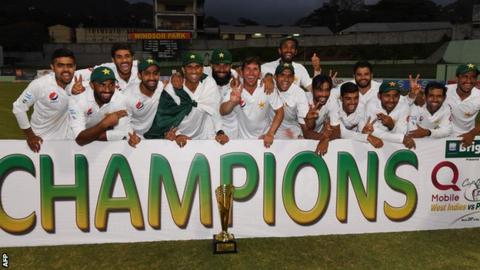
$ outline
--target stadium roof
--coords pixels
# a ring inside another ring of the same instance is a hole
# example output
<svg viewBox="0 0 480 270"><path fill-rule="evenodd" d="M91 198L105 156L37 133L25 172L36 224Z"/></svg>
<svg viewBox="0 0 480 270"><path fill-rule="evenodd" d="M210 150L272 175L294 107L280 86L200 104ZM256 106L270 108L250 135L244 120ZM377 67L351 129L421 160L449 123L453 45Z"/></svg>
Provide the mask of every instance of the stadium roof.
<svg viewBox="0 0 480 270"><path fill-rule="evenodd" d="M475 40L469 40L451 41L448 46L443 56L443 60L447 63L480 63L480 55L479 51L480 47L480 38Z"/></svg>
<svg viewBox="0 0 480 270"><path fill-rule="evenodd" d="M349 33L363 33L386 32L398 32L415 31L430 30L449 29L453 29L452 23L448 22L394 22L390 23L358 23L339 32L344 34Z"/></svg>
<svg viewBox="0 0 480 270"><path fill-rule="evenodd" d="M224 25L220 25L219 30L220 34L249 34L260 33L270 35L287 35L298 34L308 36L318 36L333 35L332 31L327 27L306 27L284 26L240 26Z"/></svg>

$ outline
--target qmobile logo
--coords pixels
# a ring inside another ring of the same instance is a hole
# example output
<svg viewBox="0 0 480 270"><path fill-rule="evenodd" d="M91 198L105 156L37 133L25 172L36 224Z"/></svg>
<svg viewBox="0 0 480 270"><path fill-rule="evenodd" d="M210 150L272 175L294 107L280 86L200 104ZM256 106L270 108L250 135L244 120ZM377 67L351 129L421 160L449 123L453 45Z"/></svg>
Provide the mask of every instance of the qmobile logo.
<svg viewBox="0 0 480 270"><path fill-rule="evenodd" d="M432 182L435 187L440 190L447 190L451 189L455 191L460 191L460 189L456 184L459 178L459 172L457 166L453 163L449 161L443 161L438 164L433 168L431 176ZM453 174L452 179L446 182L443 178L440 182L438 178L438 172L443 168L447 168L451 170ZM445 183L451 183L449 184L443 184Z"/></svg>

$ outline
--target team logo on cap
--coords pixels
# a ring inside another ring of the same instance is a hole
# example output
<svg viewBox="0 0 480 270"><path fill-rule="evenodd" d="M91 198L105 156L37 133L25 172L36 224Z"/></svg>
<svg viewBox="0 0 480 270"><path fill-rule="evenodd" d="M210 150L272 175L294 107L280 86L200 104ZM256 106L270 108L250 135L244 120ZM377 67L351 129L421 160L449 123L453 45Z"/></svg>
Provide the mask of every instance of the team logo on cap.
<svg viewBox="0 0 480 270"><path fill-rule="evenodd" d="M467 67L470 69L474 69L475 67L475 65L470 63L471 64L467 64Z"/></svg>
<svg viewBox="0 0 480 270"><path fill-rule="evenodd" d="M137 109L138 110L140 110L144 108L144 104L140 101L138 101L135 106Z"/></svg>
<svg viewBox="0 0 480 270"><path fill-rule="evenodd" d="M105 68L105 69L102 70L103 74L106 75L110 75L110 70L109 70Z"/></svg>
<svg viewBox="0 0 480 270"><path fill-rule="evenodd" d="M87 116L89 116L93 113L93 109L90 107L87 111Z"/></svg>
<svg viewBox="0 0 480 270"><path fill-rule="evenodd" d="M147 62L148 63L150 64L154 63L154 60L152 59L148 59Z"/></svg>
<svg viewBox="0 0 480 270"><path fill-rule="evenodd" d="M396 83L394 82L389 82L389 86L394 87L396 86Z"/></svg>
<svg viewBox="0 0 480 270"><path fill-rule="evenodd" d="M52 101L54 101L58 99L58 94L54 91L53 91L49 94L48 98Z"/></svg>
<svg viewBox="0 0 480 270"><path fill-rule="evenodd" d="M223 53L219 53L218 55L220 58L224 58L224 54Z"/></svg>
<svg viewBox="0 0 480 270"><path fill-rule="evenodd" d="M195 55L193 54L191 54L190 57L190 59L195 59Z"/></svg>

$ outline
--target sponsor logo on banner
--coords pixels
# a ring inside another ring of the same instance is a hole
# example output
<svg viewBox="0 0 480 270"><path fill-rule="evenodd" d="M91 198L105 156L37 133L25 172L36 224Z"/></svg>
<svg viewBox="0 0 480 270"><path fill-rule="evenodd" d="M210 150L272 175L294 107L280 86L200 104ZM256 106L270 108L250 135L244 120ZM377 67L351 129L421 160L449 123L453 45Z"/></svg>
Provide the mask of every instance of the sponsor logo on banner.
<svg viewBox="0 0 480 270"><path fill-rule="evenodd" d="M473 215L480 213L479 208L480 210L480 178L473 180L470 178L466 178L462 181L459 181L460 172L458 167L453 162L447 161L442 161L433 168L431 176L431 180L434 187L441 192L432 194L431 201L431 212L456 212L463 211L463 215L452 221L452 224L458 222L470 222L480 220L480 215ZM447 141L447 151L457 149L458 145L455 143L449 144Z"/></svg>
<svg viewBox="0 0 480 270"><path fill-rule="evenodd" d="M447 140L446 142L446 146L445 157L448 158L480 158L480 140L474 140L470 146L466 147L461 144L461 141L457 140Z"/></svg>
<svg viewBox="0 0 480 270"><path fill-rule="evenodd" d="M462 186L463 188L464 186L464 197L467 201L474 202L479 202L480 200L480 178L473 180L472 180L468 178L463 181Z"/></svg>

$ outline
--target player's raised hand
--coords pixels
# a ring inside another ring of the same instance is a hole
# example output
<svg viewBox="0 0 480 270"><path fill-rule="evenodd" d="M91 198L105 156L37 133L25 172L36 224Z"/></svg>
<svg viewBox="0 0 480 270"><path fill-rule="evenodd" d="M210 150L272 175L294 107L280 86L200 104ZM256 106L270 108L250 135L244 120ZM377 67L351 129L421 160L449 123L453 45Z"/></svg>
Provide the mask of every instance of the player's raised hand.
<svg viewBox="0 0 480 270"><path fill-rule="evenodd" d="M415 80L410 73L409 75L409 78L410 88L409 95L412 99L416 99L415 98L421 90L421 86L419 83L420 74L416 74Z"/></svg>
<svg viewBox="0 0 480 270"><path fill-rule="evenodd" d="M373 124L374 126L374 124L377 120L377 118L372 121L371 122L371 117L368 117L367 121L365 125L362 130L362 133L367 134L371 134L374 130Z"/></svg>
<svg viewBox="0 0 480 270"><path fill-rule="evenodd" d="M239 104L241 99L241 95L243 86L241 85L239 80L237 79L232 79L230 85L232 89L230 96L230 101L236 104Z"/></svg>
<svg viewBox="0 0 480 270"><path fill-rule="evenodd" d="M176 72L172 74L170 80L172 85L174 89L182 89L183 87L184 79L181 73L180 72Z"/></svg>
<svg viewBox="0 0 480 270"><path fill-rule="evenodd" d="M264 87L264 91L266 94L270 94L273 93L275 86L275 85L274 81L273 76L265 76L261 81L261 83Z"/></svg>
<svg viewBox="0 0 480 270"><path fill-rule="evenodd" d="M85 91L85 87L83 85L83 78L81 74L77 77L78 76L74 76L74 83L72 87L72 93L73 95L77 95Z"/></svg>
<svg viewBox="0 0 480 270"><path fill-rule="evenodd" d="M337 78L338 73L337 71L329 70L329 77L331 78L332 82L332 87L336 87L336 86L341 83L340 82Z"/></svg>
<svg viewBox="0 0 480 270"><path fill-rule="evenodd" d="M318 117L318 109L320 108L321 104L320 102L316 102L318 103L310 104L309 105L309 110L305 118L306 120L317 119Z"/></svg>

